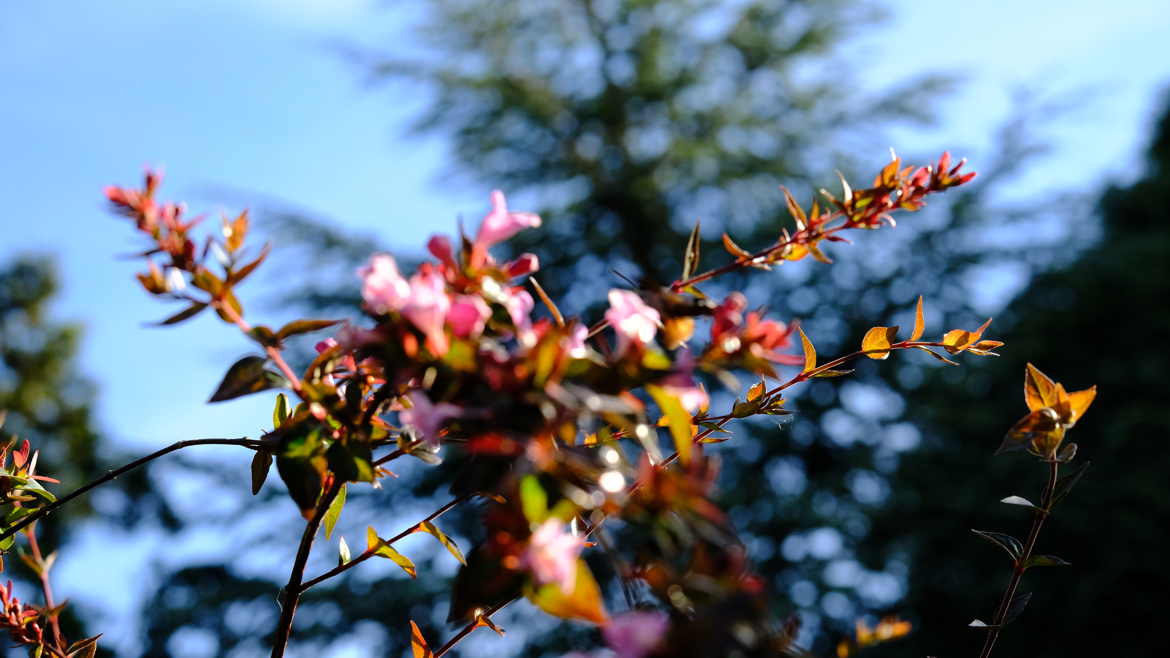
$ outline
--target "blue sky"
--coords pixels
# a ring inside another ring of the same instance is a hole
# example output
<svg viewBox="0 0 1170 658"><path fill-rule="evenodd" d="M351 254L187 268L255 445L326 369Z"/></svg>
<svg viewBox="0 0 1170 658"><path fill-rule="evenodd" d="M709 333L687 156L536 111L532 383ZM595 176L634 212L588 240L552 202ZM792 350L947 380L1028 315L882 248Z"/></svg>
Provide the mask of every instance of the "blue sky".
<svg viewBox="0 0 1170 658"><path fill-rule="evenodd" d="M446 154L442 138L406 138L402 130L420 100L417 91L393 86L368 87L331 44L346 40L408 48L403 2L386 9L368 0L211 0L202 2L2 3L0 7L0 194L4 198L2 258L29 251L53 254L60 264L64 285L56 316L87 324L81 367L100 384L99 421L128 450L144 452L185 437L256 435L270 413L268 399L204 405L227 363L248 349L244 341L207 317L173 330L145 329L141 323L163 317L167 310L135 289L132 275L139 264L113 258L137 247L130 230L106 213L100 190L109 183L135 184L145 164L165 166L167 196L188 200L195 210L230 210L211 189L229 187L260 198L279 198L366 231L395 247L413 250L430 232L451 230L456 215L479 216L489 186L452 189L435 181ZM1160 86L1170 80L1170 9L1163 0L930 2L904 0L894 3L892 19L855 43L871 75L896 78L902 72L937 70L964 73L968 82L948 104L948 120L930 132L906 136L928 146L951 144L977 152L989 128L1007 112L1010 89L1021 83L1041 84L1056 92L1087 91L1088 105L1047 128L1057 144L1044 177L1027 184L1099 186L1105 179L1131 175ZM59 560L64 595L88 603L109 602L116 615L131 611L135 589L125 584L144 578L145 558L157 546L151 538L123 538L118 551L103 550L103 578L95 577L86 551L102 550L109 542L92 532L84 545ZM255 299L280 285L271 279L252 284Z"/></svg>

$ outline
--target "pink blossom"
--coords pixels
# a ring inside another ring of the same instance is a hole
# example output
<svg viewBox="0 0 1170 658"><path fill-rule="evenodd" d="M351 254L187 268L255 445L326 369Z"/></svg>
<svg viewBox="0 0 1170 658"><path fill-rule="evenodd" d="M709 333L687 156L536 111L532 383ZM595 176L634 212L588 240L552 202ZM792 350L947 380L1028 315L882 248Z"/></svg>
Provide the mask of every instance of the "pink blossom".
<svg viewBox="0 0 1170 658"><path fill-rule="evenodd" d="M743 322L743 316L742 312L746 307L747 301L743 294L734 291L715 309L711 332L712 341L718 341L721 336L728 331L739 327Z"/></svg>
<svg viewBox="0 0 1170 658"><path fill-rule="evenodd" d="M661 641L669 626L669 616L661 611L632 611L613 618L602 630L606 642L619 658L642 658L652 652Z"/></svg>
<svg viewBox="0 0 1170 658"><path fill-rule="evenodd" d="M522 344L529 346L535 342L536 337L533 331L530 315L534 307L534 300L530 294L521 288L514 288L509 293L504 305L508 312L514 326L517 339Z"/></svg>
<svg viewBox="0 0 1170 658"><path fill-rule="evenodd" d="M536 255L529 253L524 253L514 260L504 265L504 269L510 277L514 278L534 273L539 270L539 261Z"/></svg>
<svg viewBox="0 0 1170 658"><path fill-rule="evenodd" d="M773 320L761 320L759 314L753 312L748 315L746 325L742 335L742 341L752 346L753 350L760 354L764 358L774 362L789 365L801 365L804 361L803 356L794 354L783 354L777 351L792 345L791 337L796 330L796 323L786 325L781 322Z"/></svg>
<svg viewBox="0 0 1170 658"><path fill-rule="evenodd" d="M541 223L540 217L534 213L522 212L509 212L503 192L499 190L493 190L491 194L492 209L483 219L475 241L476 245L485 249L500 242L506 240L525 228L538 227Z"/></svg>
<svg viewBox="0 0 1170 658"><path fill-rule="evenodd" d="M454 300L447 315L447 319L455 335L460 338L477 337L483 332L487 320L491 314L490 308L483 299L477 296L461 295Z"/></svg>
<svg viewBox="0 0 1170 658"><path fill-rule="evenodd" d="M372 256L368 264L357 271L363 282L362 296L368 308L373 312L379 314L400 310L410 294L410 285L400 274L395 261L391 255L379 253Z"/></svg>
<svg viewBox="0 0 1170 658"><path fill-rule="evenodd" d="M704 389L696 383L693 377L694 363L694 358L690 351L683 349L676 362L675 370L665 377L659 382L665 390L675 396L689 413L693 414L709 405L709 398Z"/></svg>
<svg viewBox="0 0 1170 658"><path fill-rule="evenodd" d="M431 254L433 255L448 267L455 268L456 264L454 260L453 253L450 241L448 237L444 235L437 234L431 236L427 243L427 247Z"/></svg>
<svg viewBox="0 0 1170 658"><path fill-rule="evenodd" d="M646 305L638 294L632 291L613 289L608 294L610 307L605 314L605 318L616 331L618 337L617 354L624 354L630 342L643 345L652 341L661 324L660 315L658 311Z"/></svg>
<svg viewBox="0 0 1170 658"><path fill-rule="evenodd" d="M418 273L411 277L409 285L409 296L401 310L403 315L427 337L429 347L438 355L446 354L448 343L444 330L444 326L451 302L446 291L446 282L440 273L425 263Z"/></svg>
<svg viewBox="0 0 1170 658"><path fill-rule="evenodd" d="M406 395L413 406L409 409L404 409L399 414L399 420L402 425L412 428L417 436L433 448L437 448L439 444L439 431L442 425L448 420L462 415L462 409L456 405L449 403L442 403L434 404L424 392L418 390L414 390Z"/></svg>
<svg viewBox="0 0 1170 658"><path fill-rule="evenodd" d="M588 333L588 328L583 324L578 323L573 326L570 333L565 340L565 346L571 358L584 358L588 355L588 350L585 343Z"/></svg>
<svg viewBox="0 0 1170 658"><path fill-rule="evenodd" d="M527 548L522 558L522 562L532 573L537 584L556 583L565 595L570 595L575 587L578 558L585 545L584 539L566 531L565 523L554 518L543 522L532 535Z"/></svg>

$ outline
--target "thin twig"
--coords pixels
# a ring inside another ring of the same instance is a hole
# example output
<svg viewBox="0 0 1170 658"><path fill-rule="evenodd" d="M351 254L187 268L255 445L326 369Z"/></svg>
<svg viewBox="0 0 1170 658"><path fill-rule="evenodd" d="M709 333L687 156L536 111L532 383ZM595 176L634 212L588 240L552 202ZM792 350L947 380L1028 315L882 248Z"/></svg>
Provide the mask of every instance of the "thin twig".
<svg viewBox="0 0 1170 658"><path fill-rule="evenodd" d="M49 612L49 619L57 650L63 653L66 647L59 623L59 614L52 610L55 606L53 594L49 576L49 570L46 565L37 540L34 526L31 526L25 531L29 542L31 556L37 567L38 576L41 583L45 602L45 610Z"/></svg>
<svg viewBox="0 0 1170 658"><path fill-rule="evenodd" d="M383 545L390 545L416 532L424 523L432 521L456 506L472 497L472 494L466 494L452 500L425 518L417 522L391 538L387 539L383 542L367 548L364 552L345 563L339 565L320 575L302 583L299 587L299 591L303 592L318 584L354 567L377 554L377 550Z"/></svg>
<svg viewBox="0 0 1170 658"><path fill-rule="evenodd" d="M1031 556L1039 534L1044 522L1051 513L1052 499L1059 473L1059 462L1054 459L1048 460L1049 468L1048 481L1042 495L1040 508L1036 509L1031 529L1022 552L1014 564L1012 575L988 632L984 645L979 658L989 658L1005 621L1023 574L1027 568L1026 564Z"/></svg>
<svg viewBox="0 0 1170 658"><path fill-rule="evenodd" d="M306 564L318 529L327 510L345 482L336 481L322 495L311 518L307 520L290 574L289 581L280 593L281 613L271 654L272 658L280 658L284 655L291 633L293 621L302 591L301 584Z"/></svg>
<svg viewBox="0 0 1170 658"><path fill-rule="evenodd" d="M115 469L43 507L39 509L0 532L0 540L6 539L30 524L49 515L67 503L97 487L171 452L189 447L201 445L236 445L256 449L262 445L262 441L243 438L234 439L222 438L207 438L180 441Z"/></svg>
<svg viewBox="0 0 1170 658"><path fill-rule="evenodd" d="M437 650L433 654L434 658L439 658L445 654L454 646L477 628L488 624L483 623L483 619L488 618L497 612L501 609L517 599L514 598L507 601L497 604L486 611L479 615Z"/></svg>

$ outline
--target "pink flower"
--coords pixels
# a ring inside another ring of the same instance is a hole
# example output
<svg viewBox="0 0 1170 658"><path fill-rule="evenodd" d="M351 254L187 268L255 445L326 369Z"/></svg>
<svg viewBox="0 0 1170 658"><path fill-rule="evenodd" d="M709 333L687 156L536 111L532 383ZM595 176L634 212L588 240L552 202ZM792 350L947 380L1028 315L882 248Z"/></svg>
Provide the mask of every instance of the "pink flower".
<svg viewBox="0 0 1170 658"><path fill-rule="evenodd" d="M536 337L532 329L530 314L534 307L534 300L530 294L521 288L513 288L504 303L514 326L517 339L522 345L529 346L535 343Z"/></svg>
<svg viewBox="0 0 1170 658"><path fill-rule="evenodd" d="M661 323L659 312L645 304L637 293L632 291L612 289L608 296L610 307L605 314L605 318L616 331L618 337L617 354L623 355L631 342L643 345L652 341Z"/></svg>
<svg viewBox="0 0 1170 658"><path fill-rule="evenodd" d="M366 266L359 269L358 274L363 280L362 296L368 308L373 312L379 314L400 310L410 294L410 286L400 274L393 257L387 254L374 254Z"/></svg>
<svg viewBox="0 0 1170 658"><path fill-rule="evenodd" d="M492 209L483 219L475 241L476 245L485 249L500 242L506 240L525 228L538 227L541 223L540 217L534 213L520 212L509 212L503 192L499 190L493 190L491 194Z"/></svg>
<svg viewBox="0 0 1170 658"><path fill-rule="evenodd" d="M409 295L401 310L402 314L426 336L430 349L438 355L445 354L449 346L444 330L444 326L451 303L446 290L446 283L442 275L428 264L424 264L416 274L412 276L409 285Z"/></svg>
<svg viewBox="0 0 1170 658"><path fill-rule="evenodd" d="M536 255L529 253L524 253L516 259L504 265L504 269L510 277L514 278L534 273L539 269L539 261Z"/></svg>
<svg viewBox="0 0 1170 658"><path fill-rule="evenodd" d="M690 351L684 349L677 360L675 370L663 378L659 382L666 391L678 398L683 407L692 415L709 405L709 398L704 389L696 383L693 377L694 363L694 358Z"/></svg>
<svg viewBox="0 0 1170 658"><path fill-rule="evenodd" d="M447 236L437 234L431 236L427 243L427 247L431 254L433 255L448 267L455 268L456 264L454 260L453 253L450 241Z"/></svg>
<svg viewBox="0 0 1170 658"><path fill-rule="evenodd" d="M483 299L477 296L461 295L455 299L447 315L447 319L455 335L460 338L477 337L483 332L487 320L491 314L490 308Z"/></svg>
<svg viewBox="0 0 1170 658"><path fill-rule="evenodd" d="M575 587L578 558L585 545L584 539L566 531L564 522L554 518L543 522L532 535L527 548L522 558L522 564L531 571L537 584L556 583L565 595L570 595Z"/></svg>
<svg viewBox="0 0 1170 658"><path fill-rule="evenodd" d="M448 420L462 416L462 409L456 405L449 403L434 404L424 392L418 390L414 390L406 395L413 407L403 410L398 414L400 423L413 429L417 437L436 449L439 445L439 431L442 425Z"/></svg>
<svg viewBox="0 0 1170 658"><path fill-rule="evenodd" d="M743 332L741 340L764 358L774 362L789 365L800 365L804 363L803 355L783 354L776 351L791 346L791 337L797 328L795 323L789 325L773 320L761 320L759 313L753 313L748 314L746 326Z"/></svg>
<svg viewBox="0 0 1170 658"><path fill-rule="evenodd" d="M669 626L669 616L661 611L632 611L613 618L602 630L606 642L619 658L642 658L650 653L661 641Z"/></svg>
<svg viewBox="0 0 1170 658"><path fill-rule="evenodd" d="M565 346L571 358L584 358L588 355L588 350L585 343L588 333L588 328L583 324L578 323L573 326L570 334L565 340Z"/></svg>
<svg viewBox="0 0 1170 658"><path fill-rule="evenodd" d="M739 327L743 322L743 316L742 312L746 307L747 301L743 294L734 291L715 309L711 332L712 342L718 341L721 336L728 331Z"/></svg>

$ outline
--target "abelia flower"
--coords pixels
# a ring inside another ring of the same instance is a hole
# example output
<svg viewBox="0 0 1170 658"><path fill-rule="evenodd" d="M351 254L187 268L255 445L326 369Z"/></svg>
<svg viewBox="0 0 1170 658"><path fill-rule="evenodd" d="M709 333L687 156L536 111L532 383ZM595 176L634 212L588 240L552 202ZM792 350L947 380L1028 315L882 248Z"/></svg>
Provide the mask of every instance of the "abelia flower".
<svg viewBox="0 0 1170 658"><path fill-rule="evenodd" d="M743 322L743 311L747 305L747 301L744 295L738 292L733 292L727 296L724 301L713 311L713 322L711 328L711 336L712 342L717 342L724 334L741 326Z"/></svg>
<svg viewBox="0 0 1170 658"><path fill-rule="evenodd" d="M358 276L363 279L362 298L371 312L381 314L401 309L410 295L410 285L400 274L394 258L388 254L380 253L372 256L368 264L358 270Z"/></svg>
<svg viewBox="0 0 1170 658"><path fill-rule="evenodd" d="M631 611L613 618L602 629L603 637L610 648L617 654L617 658L643 658L652 652L661 641L669 627L669 616L662 611Z"/></svg>
<svg viewBox="0 0 1170 658"><path fill-rule="evenodd" d="M451 306L447 314L447 320L450 325L455 336L462 338L475 338L482 334L487 320L491 315L490 307L481 297L470 295L462 295L457 297Z"/></svg>
<svg viewBox="0 0 1170 658"><path fill-rule="evenodd" d="M431 236L427 243L427 250L434 256L445 265L453 269L457 269L453 254L452 246L448 237L444 235L437 234Z"/></svg>
<svg viewBox="0 0 1170 658"><path fill-rule="evenodd" d="M575 586L578 558L585 545L585 539L567 531L564 522L554 518L545 521L532 533L528 546L522 557L522 565L532 572L535 582L540 585L551 583L557 584L565 595L571 595Z"/></svg>
<svg viewBox="0 0 1170 658"><path fill-rule="evenodd" d="M645 304L639 295L633 291L612 289L608 296L610 307L605 314L605 319L614 329L618 336L617 354L621 356L632 342L643 346L653 340L658 328L662 326L659 312Z"/></svg>
<svg viewBox="0 0 1170 658"><path fill-rule="evenodd" d="M439 271L425 263L416 274L411 277L409 284L409 295L401 309L402 314L426 336L429 348L438 356L445 354L449 346L444 330L444 325L452 303L446 291L446 283Z"/></svg>
<svg viewBox="0 0 1170 658"><path fill-rule="evenodd" d="M504 269L510 278L514 278L535 273L539 268L539 261L536 255L529 253L524 253L514 260L504 265Z"/></svg>
<svg viewBox="0 0 1170 658"><path fill-rule="evenodd" d="M568 355L572 358L585 358L588 354L588 349L586 345L586 339L588 335L588 327L580 323L576 323L572 328L569 335L565 339L565 345Z"/></svg>
<svg viewBox="0 0 1170 658"><path fill-rule="evenodd" d="M491 194L492 209L483 219L475 240L475 245L485 249L510 238L522 229L540 227L541 221L539 216L533 213L523 212L509 212L503 192L499 190L493 190Z"/></svg>
<svg viewBox="0 0 1170 658"><path fill-rule="evenodd" d="M449 403L433 403L426 394L418 390L413 390L405 396L410 400L412 407L399 412L399 420L401 424L412 429L417 437L433 448L437 448L440 442L439 432L443 424L453 418L459 418L462 414L462 410L459 406Z"/></svg>
<svg viewBox="0 0 1170 658"><path fill-rule="evenodd" d="M534 300L529 293L521 288L513 288L509 293L504 305L508 312L514 326L517 339L522 345L529 346L535 343L536 337L533 331L530 315L535 305Z"/></svg>

